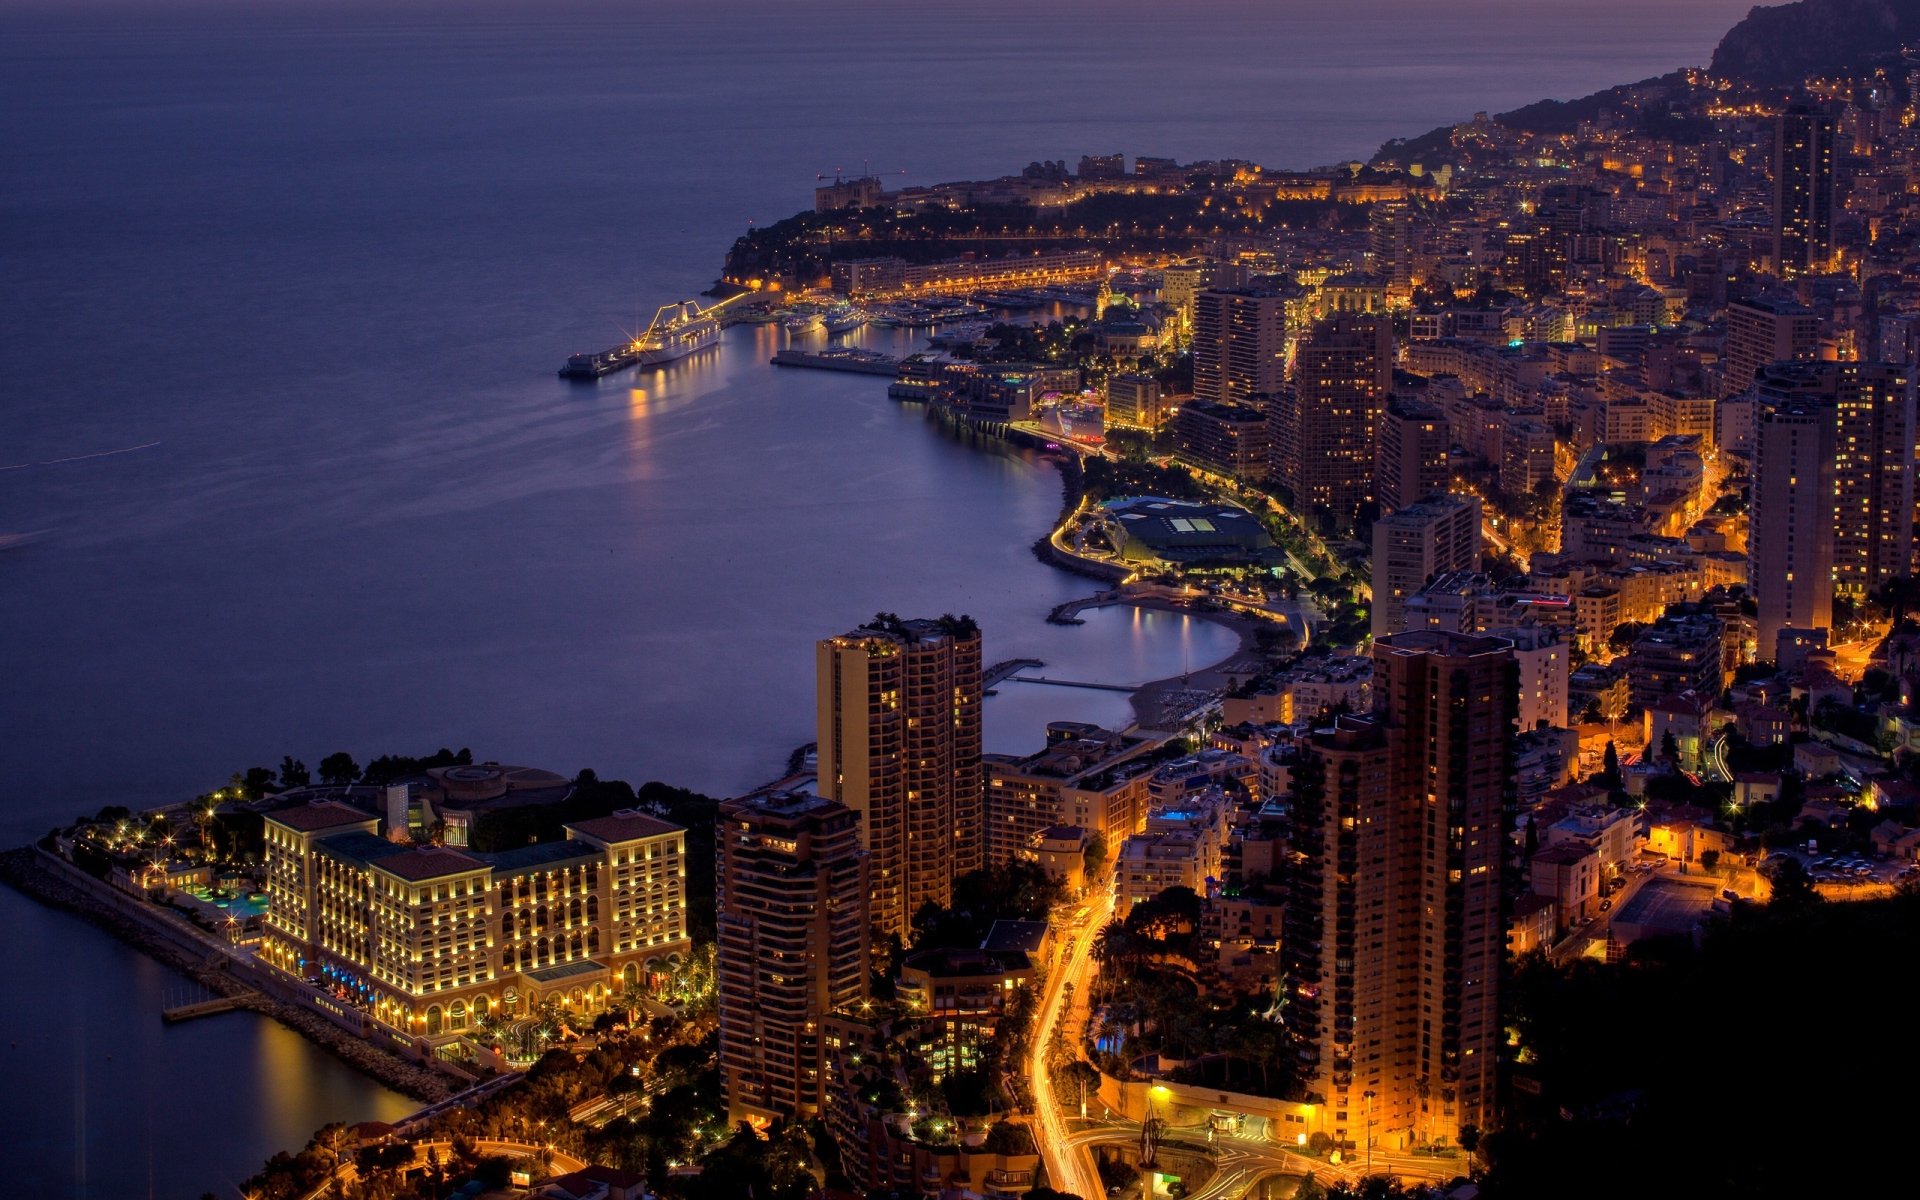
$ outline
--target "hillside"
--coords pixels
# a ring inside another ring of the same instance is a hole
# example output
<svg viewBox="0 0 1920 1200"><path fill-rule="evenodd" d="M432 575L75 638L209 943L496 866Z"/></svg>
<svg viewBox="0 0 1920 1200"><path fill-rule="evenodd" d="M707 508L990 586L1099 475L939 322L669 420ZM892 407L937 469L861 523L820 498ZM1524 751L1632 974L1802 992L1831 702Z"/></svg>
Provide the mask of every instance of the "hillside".
<svg viewBox="0 0 1920 1200"><path fill-rule="evenodd" d="M1755 7L1723 36L1711 60L1711 71L1769 85L1795 84L1810 74L1895 60L1903 43L1920 42L1920 0L1799 0L1788 4ZM1677 73L1617 87L1569 101L1544 100L1494 117L1502 125L1547 133L1568 131L1603 108L1615 107L1626 92L1664 85L1678 86L1683 77ZM1374 156L1374 163L1437 162L1453 160L1449 145L1451 126L1443 126L1413 138L1388 141Z"/></svg>
<svg viewBox="0 0 1920 1200"><path fill-rule="evenodd" d="M1920 0L1798 0L1794 3L1755 8L1725 35L1714 53L1710 68L1717 74L1738 76L1762 84L1794 83L1810 74L1866 64L1896 54L1899 44L1920 39Z"/></svg>

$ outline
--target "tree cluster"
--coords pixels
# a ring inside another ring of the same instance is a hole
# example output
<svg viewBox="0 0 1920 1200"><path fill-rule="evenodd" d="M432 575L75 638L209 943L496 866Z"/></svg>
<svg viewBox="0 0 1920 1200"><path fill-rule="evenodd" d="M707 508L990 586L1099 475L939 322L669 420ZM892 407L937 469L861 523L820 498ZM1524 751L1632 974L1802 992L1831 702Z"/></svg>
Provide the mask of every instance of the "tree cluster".
<svg viewBox="0 0 1920 1200"><path fill-rule="evenodd" d="M1514 1088L1507 1127L1488 1134L1482 1147L1490 1168L1481 1195L1497 1199L1554 1195L1574 1200L1642 1193L1656 1184L1660 1194L1752 1198L1845 1193L1879 1176L1871 1148L1898 1145L1906 1132L1905 1107L1874 1100L1920 1067L1920 1047L1899 1034L1872 1038L1872 1046L1838 1036L1846 1019L1833 998L1885 996L1888 966L1920 949L1920 896L1909 890L1887 900L1828 905L1791 872L1766 908L1742 904L1695 949L1686 941L1639 942L1616 964L1584 959L1559 969L1534 956L1518 964L1508 994Z"/></svg>

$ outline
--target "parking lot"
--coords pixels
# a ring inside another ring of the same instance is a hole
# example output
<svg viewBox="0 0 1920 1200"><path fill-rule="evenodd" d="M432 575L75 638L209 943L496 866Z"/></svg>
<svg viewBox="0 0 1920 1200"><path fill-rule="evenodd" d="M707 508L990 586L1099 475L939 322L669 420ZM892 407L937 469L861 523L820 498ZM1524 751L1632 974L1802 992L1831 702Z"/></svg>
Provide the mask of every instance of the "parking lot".
<svg viewBox="0 0 1920 1200"><path fill-rule="evenodd" d="M1795 848L1773 851L1768 858L1790 858L1800 863L1814 882L1824 890L1844 891L1851 888L1890 887L1920 872L1920 868L1910 863L1873 858L1866 855L1841 852L1825 853Z"/></svg>
<svg viewBox="0 0 1920 1200"><path fill-rule="evenodd" d="M1613 936L1623 944L1649 937L1668 935L1688 935L1693 933L1710 910L1720 890L1710 881L1687 882L1671 876L1653 878L1633 893L1630 899L1614 913L1612 928Z"/></svg>

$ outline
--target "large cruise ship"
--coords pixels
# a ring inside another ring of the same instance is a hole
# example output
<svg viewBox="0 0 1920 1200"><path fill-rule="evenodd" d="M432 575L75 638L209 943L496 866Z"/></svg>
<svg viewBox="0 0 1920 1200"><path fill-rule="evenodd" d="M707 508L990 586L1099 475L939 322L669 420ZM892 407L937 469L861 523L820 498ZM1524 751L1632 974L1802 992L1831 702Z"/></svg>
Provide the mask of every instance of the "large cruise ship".
<svg viewBox="0 0 1920 1200"><path fill-rule="evenodd" d="M629 367L653 367L672 362L717 344L721 331L719 312L737 296L704 309L694 300L685 300L662 306L648 326L640 335L605 352L573 354L558 373L562 378L592 380Z"/></svg>
<svg viewBox="0 0 1920 1200"><path fill-rule="evenodd" d="M719 305L703 310L695 300L686 300L661 307L649 326L632 345L639 366L656 366L675 361L716 344L722 331L718 317Z"/></svg>

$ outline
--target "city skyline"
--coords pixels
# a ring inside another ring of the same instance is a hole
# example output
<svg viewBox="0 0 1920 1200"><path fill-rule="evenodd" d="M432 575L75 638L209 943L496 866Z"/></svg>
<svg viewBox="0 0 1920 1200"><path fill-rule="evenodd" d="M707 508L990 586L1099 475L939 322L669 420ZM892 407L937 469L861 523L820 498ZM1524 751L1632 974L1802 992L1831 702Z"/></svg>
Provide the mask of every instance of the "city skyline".
<svg viewBox="0 0 1920 1200"><path fill-rule="evenodd" d="M989 32L1002 9L891 14L856 0L801 11L746 0L710 9L358 14L345 5L231 16L169 4L0 13L17 38L8 212L23 287L0 430L0 567L22 653L7 694L6 912L19 966L0 980L19 1079L0 1121L27 1148L8 1183L33 1193L599 1200L1247 1200L1622 1194L1650 1178L1700 1197L1798 1195L1853 1179L1852 1159L1782 1145L1747 1110L1858 1089L1864 1058L1800 1013L1884 1008L1887 965L1920 928L1920 287L1920 12L1813 0L1781 8L1361 4L1346 13L1246 4L1017 8L1024 50ZM1062 96L1105 98L1062 127ZM1898 1112L1859 1119L1876 1145Z"/></svg>

